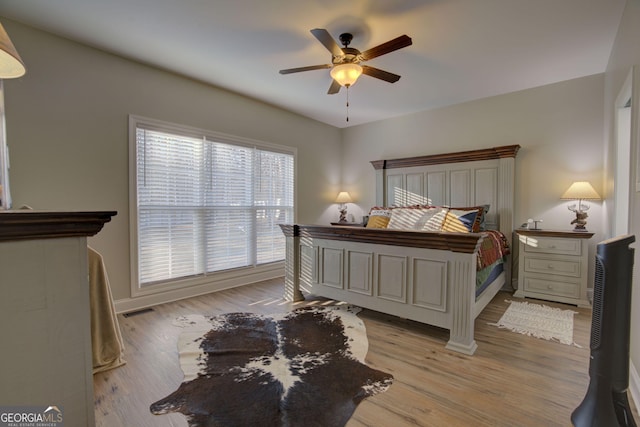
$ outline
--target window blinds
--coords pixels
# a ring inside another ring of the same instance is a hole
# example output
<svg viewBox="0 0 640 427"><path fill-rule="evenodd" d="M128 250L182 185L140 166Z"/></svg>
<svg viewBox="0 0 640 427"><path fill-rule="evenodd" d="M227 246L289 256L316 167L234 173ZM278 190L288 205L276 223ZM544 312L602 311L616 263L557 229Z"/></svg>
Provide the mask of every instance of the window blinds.
<svg viewBox="0 0 640 427"><path fill-rule="evenodd" d="M294 155L213 140L204 136L200 138L141 127L136 128L136 153L139 285L143 286L235 268L253 266L285 259L285 239L277 224L293 222Z"/></svg>

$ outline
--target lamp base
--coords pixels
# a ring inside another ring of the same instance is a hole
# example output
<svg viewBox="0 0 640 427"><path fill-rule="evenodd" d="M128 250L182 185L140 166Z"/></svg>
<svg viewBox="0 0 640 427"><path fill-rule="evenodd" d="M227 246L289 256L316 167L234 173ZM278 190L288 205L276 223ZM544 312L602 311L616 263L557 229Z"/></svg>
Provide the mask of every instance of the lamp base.
<svg viewBox="0 0 640 427"><path fill-rule="evenodd" d="M346 206L345 208L341 208L339 211L340 213L339 222L342 223L346 223L347 221L346 217L347 213L347 211Z"/></svg>
<svg viewBox="0 0 640 427"><path fill-rule="evenodd" d="M575 224L575 229L574 227L573 231L578 232L585 232L587 231L586 227L586 223L587 223L586 219L588 216L586 211L576 210L575 212L576 214L576 218L569 224Z"/></svg>

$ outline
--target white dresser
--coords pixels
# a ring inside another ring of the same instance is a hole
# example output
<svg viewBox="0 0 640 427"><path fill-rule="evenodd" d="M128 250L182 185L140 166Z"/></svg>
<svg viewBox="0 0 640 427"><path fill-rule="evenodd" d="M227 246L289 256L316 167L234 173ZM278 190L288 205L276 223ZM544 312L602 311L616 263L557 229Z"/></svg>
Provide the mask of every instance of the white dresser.
<svg viewBox="0 0 640 427"><path fill-rule="evenodd" d="M588 266L589 261L588 250L588 242L594 233L584 232L517 229L519 245L518 288L513 296L535 298L576 305L582 307L590 307L587 296Z"/></svg>
<svg viewBox="0 0 640 427"><path fill-rule="evenodd" d="M87 237L97 234L116 212L68 212L0 211L0 335L2 350L0 357L0 404L5 406L40 407L54 406L62 410L63 425L89 427L95 425L94 414L88 271L87 266Z"/></svg>

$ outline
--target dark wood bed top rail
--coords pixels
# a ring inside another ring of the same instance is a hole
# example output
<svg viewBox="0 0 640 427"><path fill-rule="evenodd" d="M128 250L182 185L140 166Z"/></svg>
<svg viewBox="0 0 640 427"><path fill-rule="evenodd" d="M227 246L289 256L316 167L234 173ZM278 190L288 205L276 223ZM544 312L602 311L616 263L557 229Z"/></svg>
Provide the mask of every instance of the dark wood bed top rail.
<svg viewBox="0 0 640 427"><path fill-rule="evenodd" d="M461 253L472 253L476 252L483 238L483 234L475 233L425 232L369 228L344 226L340 227L317 225L281 224L281 229L286 237L300 237L347 241L376 244L444 250Z"/></svg>
<svg viewBox="0 0 640 427"><path fill-rule="evenodd" d="M520 147L519 145L504 146L452 153L430 155L406 158L370 161L375 169L386 169L433 165L437 164L452 163L486 160L515 157Z"/></svg>

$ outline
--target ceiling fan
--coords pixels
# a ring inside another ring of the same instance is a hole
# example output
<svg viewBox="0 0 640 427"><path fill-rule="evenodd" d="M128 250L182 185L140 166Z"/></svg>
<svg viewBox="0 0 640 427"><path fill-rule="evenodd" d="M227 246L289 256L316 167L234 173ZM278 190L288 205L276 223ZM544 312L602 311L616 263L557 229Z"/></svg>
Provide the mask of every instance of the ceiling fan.
<svg viewBox="0 0 640 427"><path fill-rule="evenodd" d="M339 38L344 47L340 47L326 29L312 29L311 33L332 53L332 63L280 70L280 74L287 74L322 69L331 69L330 73L333 80L327 94L337 94L342 86L348 87L355 83L358 77L363 74L389 82L394 83L399 80L401 76L373 67L359 64L361 63L408 46L412 44L412 39L406 35L401 36L362 52L349 46L354 36L349 33L342 33Z"/></svg>

